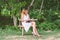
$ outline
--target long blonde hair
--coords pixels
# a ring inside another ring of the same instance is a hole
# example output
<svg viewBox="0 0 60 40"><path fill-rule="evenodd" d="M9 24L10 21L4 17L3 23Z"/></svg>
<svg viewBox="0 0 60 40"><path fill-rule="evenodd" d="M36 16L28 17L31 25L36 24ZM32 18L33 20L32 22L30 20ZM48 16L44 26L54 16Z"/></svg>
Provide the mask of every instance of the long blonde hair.
<svg viewBox="0 0 60 40"><path fill-rule="evenodd" d="M23 15L27 12L29 11L27 9L23 9L21 13L21 15Z"/></svg>
<svg viewBox="0 0 60 40"><path fill-rule="evenodd" d="M24 15L25 11L24 8L21 13L21 15Z"/></svg>

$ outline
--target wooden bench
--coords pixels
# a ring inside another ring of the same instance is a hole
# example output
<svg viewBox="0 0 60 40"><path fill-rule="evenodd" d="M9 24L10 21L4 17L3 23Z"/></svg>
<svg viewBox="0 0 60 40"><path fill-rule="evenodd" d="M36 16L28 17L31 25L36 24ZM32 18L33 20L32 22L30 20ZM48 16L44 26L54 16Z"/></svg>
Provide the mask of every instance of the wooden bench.
<svg viewBox="0 0 60 40"><path fill-rule="evenodd" d="M21 19L17 19L19 20L19 25L18 26L21 30L22 28L22 37L24 35L23 30L24 32L24 29L21 22Z"/></svg>
<svg viewBox="0 0 60 40"><path fill-rule="evenodd" d="M24 34L24 27L23 27L21 22L23 21L21 19L17 19L19 20L19 25L18 26L21 30L22 28L22 37ZM32 21L36 21L38 19L29 19Z"/></svg>

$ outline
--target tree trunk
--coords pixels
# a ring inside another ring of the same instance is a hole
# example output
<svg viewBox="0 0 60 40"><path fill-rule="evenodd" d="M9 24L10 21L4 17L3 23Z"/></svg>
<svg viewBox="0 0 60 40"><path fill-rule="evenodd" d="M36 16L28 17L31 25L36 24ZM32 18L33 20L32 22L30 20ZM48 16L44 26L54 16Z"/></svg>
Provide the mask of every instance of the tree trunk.
<svg viewBox="0 0 60 40"><path fill-rule="evenodd" d="M17 26L17 18L14 14L13 18L13 22L14 26Z"/></svg>

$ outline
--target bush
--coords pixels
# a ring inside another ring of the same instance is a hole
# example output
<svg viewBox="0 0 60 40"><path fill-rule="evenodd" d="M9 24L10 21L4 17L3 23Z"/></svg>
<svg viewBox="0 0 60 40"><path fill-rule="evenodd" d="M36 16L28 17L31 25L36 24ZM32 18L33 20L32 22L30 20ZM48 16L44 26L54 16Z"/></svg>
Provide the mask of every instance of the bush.
<svg viewBox="0 0 60 40"><path fill-rule="evenodd" d="M55 21L54 22L56 26L57 24L57 28L60 29L60 19L59 19Z"/></svg>
<svg viewBox="0 0 60 40"><path fill-rule="evenodd" d="M38 19L36 23L38 27L37 27L40 31L40 29L43 30L53 30L57 28L58 30L60 27L60 18L59 20L60 16L60 12L55 10L42 10L41 14L40 12L39 14L39 10L37 9L33 10L30 10L30 17L33 18ZM11 18L10 20L8 16L8 20L6 16L6 18L4 17L2 17L6 19L6 20L3 19L4 21L1 20L0 25L1 25L0 28L3 28L4 30L5 26L6 25L13 25L13 23L11 22L13 22ZM11 28L9 26L6 28ZM14 28L12 27L12 29L16 29Z"/></svg>
<svg viewBox="0 0 60 40"><path fill-rule="evenodd" d="M37 20L37 24L39 31L40 29L43 30L52 30L59 29L60 27L60 20L57 20L60 18L59 14L60 16L60 12L57 10L50 9L48 10L42 10L41 14L40 12L39 14L39 10L35 9L35 10L30 11L30 16L31 18L35 18L39 20Z"/></svg>
<svg viewBox="0 0 60 40"><path fill-rule="evenodd" d="M56 29L56 25L54 23L48 22L44 22L40 24L39 27L41 30L52 30Z"/></svg>

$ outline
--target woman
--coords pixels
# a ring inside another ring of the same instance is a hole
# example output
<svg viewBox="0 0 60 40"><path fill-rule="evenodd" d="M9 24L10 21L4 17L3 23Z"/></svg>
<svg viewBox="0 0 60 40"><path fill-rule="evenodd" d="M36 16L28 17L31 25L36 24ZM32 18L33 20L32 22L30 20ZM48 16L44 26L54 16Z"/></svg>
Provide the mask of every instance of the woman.
<svg viewBox="0 0 60 40"><path fill-rule="evenodd" d="M40 36L38 32L37 33L36 24L34 21L30 21L30 16L29 18L28 10L27 9L23 9L21 13L22 25L26 31L27 32L31 26L33 29L33 30L32 34L38 36Z"/></svg>

